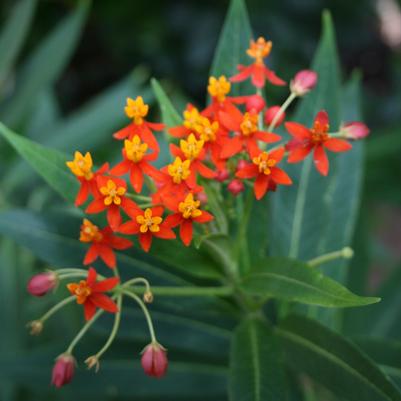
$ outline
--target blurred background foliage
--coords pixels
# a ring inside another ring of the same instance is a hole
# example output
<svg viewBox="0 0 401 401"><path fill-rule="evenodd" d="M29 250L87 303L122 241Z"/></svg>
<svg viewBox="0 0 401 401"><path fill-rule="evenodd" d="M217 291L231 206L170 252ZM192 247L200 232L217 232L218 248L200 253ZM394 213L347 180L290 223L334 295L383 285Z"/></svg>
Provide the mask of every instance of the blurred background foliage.
<svg viewBox="0 0 401 401"><path fill-rule="evenodd" d="M149 85L149 76L160 78L176 106L181 107L188 101L202 104L205 100L205 90L209 69L228 3L221 0L155 0L151 1L133 0L81 2L62 0L3 0L0 5L0 120L15 130L39 142L66 152L94 150L99 161L118 158L119 145L111 142L111 133L124 124L123 105L127 96L143 95L148 102L155 103ZM345 315L344 332L359 337L370 330L373 319L378 322L373 334L401 340L399 327L401 299L398 294L401 283L401 159L401 5L390 0L327 1L319 0L248 0L247 5L255 34L269 37L275 43L270 63L288 81L297 70L308 67L320 35L322 10L327 7L333 14L344 78L348 78L353 70L360 69L363 79L363 115L372 132L366 146L364 191L354 243L356 254L350 270L348 287L362 294L381 294L386 304L363 310L349 310ZM113 361L106 365L99 376L81 373L73 387L57 393L47 387L52 359L59 349L53 335L62 332L71 335L78 329L80 320L72 313L51 324L41 340L29 338L24 331L24 323L44 310L45 306L26 297L24 285L31 272L44 266L31 253L3 239L0 250L0 309L3 322L8 323L0 332L0 400L72 399L72 394L89 395L102 399L124 399L135 394L135 400L177 399L185 399L194 386L201 389L197 399L225 399L225 389L222 383L230 322L223 322L210 339L205 315L197 330L184 323L197 307L207 311L213 307L192 301L176 307L177 321L163 320L163 309L154 317L166 335L182 323L181 338L185 338L176 353L181 362L175 365L167 382L155 386L149 385L139 370L137 353L145 343L144 325L134 331L134 340L125 331L115 348ZM25 207L37 211L64 207L50 188L45 184L1 140L0 145L0 208ZM208 341L208 361L213 360L213 367L185 365L194 359L202 362L204 341ZM269 97L275 104L283 101L284 91L273 87ZM181 398L168 390L177 379L182 387ZM100 342L104 332L100 326L92 340ZM127 356L127 348L132 356L132 375L127 375L131 363ZM129 339L139 345L125 347ZM382 308L391 303L384 317Z"/></svg>

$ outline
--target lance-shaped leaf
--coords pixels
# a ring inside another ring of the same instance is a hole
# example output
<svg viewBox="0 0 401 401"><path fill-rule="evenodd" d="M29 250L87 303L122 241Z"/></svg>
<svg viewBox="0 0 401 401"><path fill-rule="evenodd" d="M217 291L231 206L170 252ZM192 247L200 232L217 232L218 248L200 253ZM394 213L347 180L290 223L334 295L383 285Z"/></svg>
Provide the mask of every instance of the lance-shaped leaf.
<svg viewBox="0 0 401 401"><path fill-rule="evenodd" d="M397 389L390 380L380 369L376 364L359 349L344 337L314 321L300 316L290 316L278 326L277 333L285 352L287 362L292 368L305 373L328 388L342 400L357 401L365 400L374 401L401 401L401 395Z"/></svg>
<svg viewBox="0 0 401 401"><path fill-rule="evenodd" d="M253 266L253 271L242 279L240 286L242 290L249 294L264 297L272 297L284 300L298 302L305 304L329 307L341 307L362 306L378 302L381 299L372 297L361 297L354 294L337 282L326 276L317 269L311 267L305 263L291 259L281 258L270 258L261 261Z"/></svg>
<svg viewBox="0 0 401 401"><path fill-rule="evenodd" d="M33 169L45 179L47 183L63 197L73 203L78 190L78 183L74 176L70 174L66 166L67 156L60 152L43 146L19 135L7 128L4 124L0 123L0 135L31 165Z"/></svg>
<svg viewBox="0 0 401 401"><path fill-rule="evenodd" d="M230 359L229 380L229 397L230 401L285 401L287 398L287 394L281 353L276 339L273 335L271 329L265 322L258 318L248 318L242 322L235 331L232 342Z"/></svg>
<svg viewBox="0 0 401 401"><path fill-rule="evenodd" d="M230 5L219 39L216 49L211 69L210 75L217 77L221 75L228 77L234 75L237 71L237 64L248 64L250 59L246 54L246 50L249 46L249 42L253 37L248 15L244 0L231 0ZM232 93L237 94L241 93L246 94L252 93L252 87L247 83L242 84L236 84L233 88Z"/></svg>

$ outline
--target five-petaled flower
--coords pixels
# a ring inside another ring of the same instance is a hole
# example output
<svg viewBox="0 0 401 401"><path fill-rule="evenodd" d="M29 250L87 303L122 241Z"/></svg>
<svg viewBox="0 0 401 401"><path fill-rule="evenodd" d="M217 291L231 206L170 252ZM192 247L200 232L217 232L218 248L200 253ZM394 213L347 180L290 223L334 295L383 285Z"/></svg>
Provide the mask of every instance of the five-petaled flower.
<svg viewBox="0 0 401 401"><path fill-rule="evenodd" d="M125 181L119 178L111 177L99 176L97 180L100 196L89 204L85 212L92 214L101 212L107 209L107 220L112 230L115 231L121 223L122 219L120 211L121 207L128 216L132 216L135 211L138 210L137 204L133 201L125 196L127 190Z"/></svg>
<svg viewBox="0 0 401 401"><path fill-rule="evenodd" d="M277 184L286 185L291 185L292 181L288 175L280 168L276 166L282 159L285 151L283 147L277 149L270 152L262 151L264 152L259 151L259 154L255 154L252 159L252 163L248 164L237 171L236 176L243 179L256 178L254 185L254 191L256 199L261 199L267 191L276 189Z"/></svg>
<svg viewBox="0 0 401 401"><path fill-rule="evenodd" d="M138 96L135 100L127 97L127 103L125 110L127 117L133 120L128 126L114 133L114 138L122 140L126 138L131 139L136 135L140 137L142 141L148 144L150 148L159 153L159 145L152 131L160 131L164 129L164 124L158 123L152 123L145 120L145 118L148 114L149 106L145 104L142 97Z"/></svg>
<svg viewBox="0 0 401 401"><path fill-rule="evenodd" d="M77 303L83 305L84 309L84 315L86 320L90 320L94 315L97 307L108 312L115 313L118 311L118 307L111 298L103 293L110 291L118 285L119 281L117 277L108 278L101 281L97 281L97 273L94 268L90 267L88 271L87 280L82 280L78 283L70 283L66 285L71 294L75 296Z"/></svg>
<svg viewBox="0 0 401 401"><path fill-rule="evenodd" d="M349 150L353 147L350 143L342 139L331 137L329 133L329 120L326 111L323 110L318 112L314 121L313 128L310 129L301 124L294 122L286 122L285 126L288 132L295 138L288 142L287 149L289 153L288 160L289 163L296 163L301 161L307 157L313 149L313 155L314 163L320 174L327 176L329 169L329 163L325 148L334 152L344 152Z"/></svg>
<svg viewBox="0 0 401 401"><path fill-rule="evenodd" d="M221 154L221 158L229 158L239 153L244 150L248 150L249 156L258 151L258 141L269 143L275 142L280 140L282 137L276 134L259 130L258 125L259 115L252 112L247 112L243 115L238 109L233 108L230 113L220 112L220 119L227 129L234 132L234 137L225 140Z"/></svg>
<svg viewBox="0 0 401 401"><path fill-rule="evenodd" d="M119 232L125 234L133 234L138 235L138 239L142 249L148 252L151 246L153 238L154 237L165 239L172 239L176 238L175 234L166 224L162 217L164 210L164 208L160 206L156 206L151 208L147 208L144 210L136 210L132 217L132 220L122 224L119 228Z"/></svg>
<svg viewBox="0 0 401 401"><path fill-rule="evenodd" d="M189 193L184 200L179 202L174 205L169 206L174 213L166 217L166 225L172 228L180 225L180 238L186 246L189 246L193 237L193 222L200 223L206 223L212 221L214 217L209 213L203 210L200 210L200 201L194 199L193 193Z"/></svg>
<svg viewBox="0 0 401 401"><path fill-rule="evenodd" d="M97 176L101 175L107 172L109 168L108 163L105 163L100 169L95 172L92 171L93 167L93 163L91 155L88 151L83 155L78 150L74 154L74 160L65 162L66 164L72 172L76 177L80 183L80 188L76 197L75 204L77 206L84 204L88 198L90 194L95 197L98 196L98 190L96 180Z"/></svg>
<svg viewBox="0 0 401 401"><path fill-rule="evenodd" d="M272 41L266 41L263 37L259 37L257 41L251 40L249 49L247 51L248 56L254 59L254 63L248 66L240 65L238 67L239 73L230 78L231 82L240 82L250 77L251 77L252 83L255 87L260 88L264 87L266 79L272 84L281 86L287 83L281 79L271 70L264 65L264 58L268 57L271 51L272 45Z"/></svg>
<svg viewBox="0 0 401 401"><path fill-rule="evenodd" d="M84 243L89 243L91 244L85 256L83 263L86 265L93 263L99 256L109 268L116 268L116 257L112 249L123 250L130 248L133 244L130 240L113 235L113 231L108 227L101 229L85 218L81 226L80 235L80 241Z"/></svg>

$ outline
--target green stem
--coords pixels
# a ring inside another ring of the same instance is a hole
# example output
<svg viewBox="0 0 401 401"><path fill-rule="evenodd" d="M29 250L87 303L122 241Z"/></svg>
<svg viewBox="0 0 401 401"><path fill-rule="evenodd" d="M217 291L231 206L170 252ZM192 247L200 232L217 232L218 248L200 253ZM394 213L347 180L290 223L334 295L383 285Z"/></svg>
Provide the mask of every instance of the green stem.
<svg viewBox="0 0 401 401"><path fill-rule="evenodd" d="M62 308L76 299L76 297L75 296L71 296L67 298L66 298L54 306L39 319L38 320L43 323L55 313Z"/></svg>
<svg viewBox="0 0 401 401"><path fill-rule="evenodd" d="M126 290L123 290L123 294L124 294L130 297L136 301L142 310L146 319L152 343L157 343L157 341L152 321L151 317L147 308L143 301L134 293L130 291Z"/></svg>
<svg viewBox="0 0 401 401"><path fill-rule="evenodd" d="M353 256L353 250L349 247L348 247L343 248L343 249L322 255L313 259L308 261L307 264L311 267L315 267L327 262L341 258L348 259L352 258Z"/></svg>
<svg viewBox="0 0 401 401"><path fill-rule="evenodd" d="M268 132L275 128L277 122L280 118L281 116L289 106L292 102L297 96L296 94L292 93L290 93L290 94L278 111L270 124L267 129Z"/></svg>
<svg viewBox="0 0 401 401"><path fill-rule="evenodd" d="M122 286L122 287L126 287L140 283L144 284L145 288L145 292L150 292L151 290L149 282L145 278L139 277L140 278L136 278L126 281Z"/></svg>
<svg viewBox="0 0 401 401"><path fill-rule="evenodd" d="M241 263L240 264L243 268L243 272L249 270L250 264L249 250L248 248L247 233L253 202L254 196L253 191L248 191L243 210L242 217L240 220L237 235L237 259L240 259Z"/></svg>
<svg viewBox="0 0 401 401"><path fill-rule="evenodd" d="M119 328L121 319L122 301L122 297L120 294L117 298L117 302L118 310L116 314L115 313L115 318L113 327L109 337L105 344L96 354L96 358L100 359L100 358L107 350L113 342L115 338Z"/></svg>

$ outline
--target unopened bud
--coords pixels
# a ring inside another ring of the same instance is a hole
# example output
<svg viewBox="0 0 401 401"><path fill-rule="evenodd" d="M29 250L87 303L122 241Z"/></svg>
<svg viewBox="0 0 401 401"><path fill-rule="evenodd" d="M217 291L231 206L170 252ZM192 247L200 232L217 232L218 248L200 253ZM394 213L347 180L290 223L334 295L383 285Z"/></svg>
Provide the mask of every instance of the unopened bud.
<svg viewBox="0 0 401 401"><path fill-rule="evenodd" d="M50 272L44 272L33 276L29 281L27 285L27 291L32 295L39 297L43 296L56 287L58 280L57 274L53 272L49 271Z"/></svg>
<svg viewBox="0 0 401 401"><path fill-rule="evenodd" d="M150 291L146 291L143 295L143 299L145 303L152 303L154 299L153 293Z"/></svg>
<svg viewBox="0 0 401 401"><path fill-rule="evenodd" d="M347 259L351 259L353 257L354 253L353 249L349 247L345 247L344 249L343 247L342 254L343 258Z"/></svg>
<svg viewBox="0 0 401 401"><path fill-rule="evenodd" d="M360 122L349 122L351 123L347 123L340 128L340 131L341 135L348 139L359 140L357 139L362 139L369 135L370 131L369 129L364 123Z"/></svg>
<svg viewBox="0 0 401 401"><path fill-rule="evenodd" d="M291 92L298 96L302 96L309 92L310 90L314 88L317 82L317 72L310 70L302 70L296 74L294 78L290 83L290 88Z"/></svg>
<svg viewBox="0 0 401 401"><path fill-rule="evenodd" d="M59 388L66 384L68 384L72 379L74 375L75 366L76 362L74 357L70 353L66 353L59 356L56 360L56 362L53 368L52 375L52 383L55 387Z"/></svg>
<svg viewBox="0 0 401 401"><path fill-rule="evenodd" d="M254 95L248 96L246 102L245 107L246 105L246 111L258 113L263 110L266 105L265 100L259 95Z"/></svg>
<svg viewBox="0 0 401 401"><path fill-rule="evenodd" d="M220 182L222 182L226 181L229 177L230 175L228 170L224 169L220 170L218 170L216 174L215 179Z"/></svg>
<svg viewBox="0 0 401 401"><path fill-rule="evenodd" d="M245 161L246 160L241 159L239 160L238 160L236 168L236 172L240 171L241 170L249 164Z"/></svg>
<svg viewBox="0 0 401 401"><path fill-rule="evenodd" d="M244 191L244 185L242 181L238 179L234 179L229 183L227 187L228 191L232 193L235 196Z"/></svg>
<svg viewBox="0 0 401 401"><path fill-rule="evenodd" d="M33 335L38 335L42 332L43 328L43 324L40 320L36 320L28 323L27 326L30 330L30 334Z"/></svg>
<svg viewBox="0 0 401 401"><path fill-rule="evenodd" d="M88 357L85 361L86 366L87 364L87 369L92 369L94 366L96 374L98 372L100 367L100 363L98 357L95 355Z"/></svg>
<svg viewBox="0 0 401 401"><path fill-rule="evenodd" d="M158 378L164 376L167 370L168 366L167 352L164 347L157 343L151 343L145 347L145 348L142 352L141 364L146 374Z"/></svg>
<svg viewBox="0 0 401 401"><path fill-rule="evenodd" d="M279 112L281 108L280 106L271 106L266 110L264 118L265 119L265 123L266 125L270 125L272 123L276 116ZM275 123L273 128L280 126L283 122L285 118L285 112L281 112L280 115Z"/></svg>

